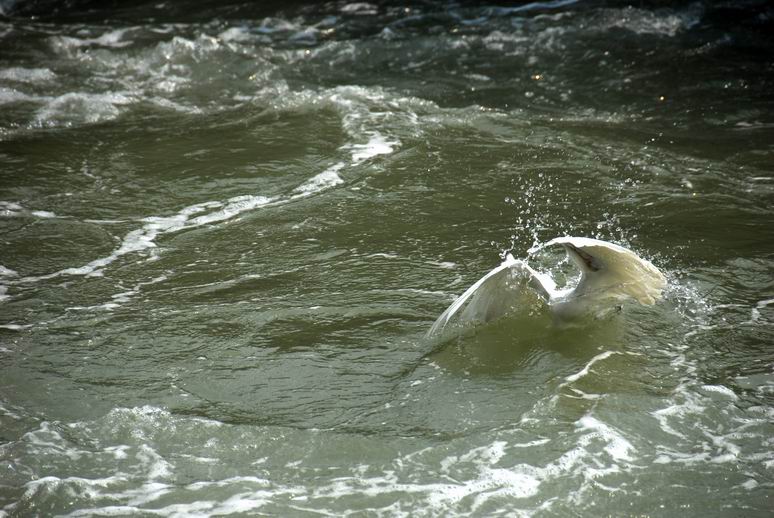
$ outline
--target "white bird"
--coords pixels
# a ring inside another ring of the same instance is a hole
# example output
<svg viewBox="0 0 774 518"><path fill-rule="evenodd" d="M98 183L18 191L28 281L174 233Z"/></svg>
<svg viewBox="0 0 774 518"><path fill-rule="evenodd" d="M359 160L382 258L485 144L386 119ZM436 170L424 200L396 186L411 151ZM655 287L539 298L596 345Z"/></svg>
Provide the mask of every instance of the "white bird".
<svg viewBox="0 0 774 518"><path fill-rule="evenodd" d="M470 287L441 314L428 332L429 336L440 333L455 315L465 306L460 315L460 323L479 322L489 322L511 313L531 314L547 308L559 321L567 321L586 315L601 317L618 307L623 301L632 299L644 305L652 305L659 299L666 284L665 276L652 264L624 247L596 239L576 237L558 237L536 248L532 252L555 245L562 245L571 261L581 270L580 279L574 287L559 290L550 275L536 271L524 261L515 259L511 254L507 254L503 262Z"/></svg>

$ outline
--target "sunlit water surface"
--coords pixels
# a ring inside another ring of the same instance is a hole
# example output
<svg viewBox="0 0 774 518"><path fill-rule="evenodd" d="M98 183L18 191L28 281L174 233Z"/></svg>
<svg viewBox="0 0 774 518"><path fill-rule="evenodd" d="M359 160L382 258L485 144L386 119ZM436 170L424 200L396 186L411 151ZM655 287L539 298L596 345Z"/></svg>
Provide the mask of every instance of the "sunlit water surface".
<svg viewBox="0 0 774 518"><path fill-rule="evenodd" d="M95 10L93 4L0 2L0 216L0 516L203 516L223 514L301 516L770 516L774 491L774 104L774 11L763 2L679 3L676 7L556 0L532 4L400 3L232 3L195 1ZM506 248L521 257L535 244L564 234L597 237L628 246L660 267L670 279L664 300L652 308L627 307L619 319L580 328L557 328L537 322L504 321L441 344L423 338L431 323L458 294L496 264Z"/></svg>

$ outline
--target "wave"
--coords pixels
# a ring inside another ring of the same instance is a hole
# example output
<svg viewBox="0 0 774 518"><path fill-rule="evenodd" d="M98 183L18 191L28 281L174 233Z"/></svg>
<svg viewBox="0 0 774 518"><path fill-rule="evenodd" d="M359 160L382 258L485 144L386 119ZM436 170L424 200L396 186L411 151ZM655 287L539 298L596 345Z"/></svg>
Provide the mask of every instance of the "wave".
<svg viewBox="0 0 774 518"><path fill-rule="evenodd" d="M168 216L149 216L141 219L142 226L127 233L113 252L81 266L65 268L49 274L21 277L15 282L22 283L33 283L63 276L104 276L104 269L122 257L157 247L156 239L160 236L224 222L245 213L264 208L275 207L331 189L344 183L341 174L343 170L356 167L378 156L391 154L399 144L399 139L385 137L381 132L384 125L381 121L384 112L373 112L373 106L394 101L387 94L379 89L369 89L357 87L340 87L324 92L301 91L295 93L283 88L277 101L272 101L273 109L290 110L319 109L319 104L324 103L334 107L340 112L343 127L351 140L340 146L339 151L348 157L336 163L300 184L286 195L269 195L247 194L235 196L223 201L206 201L187 206ZM111 102L125 103L127 99L123 96L115 97L97 97L97 102L104 103L111 115L115 111ZM4 201L1 207L8 215L20 213L22 206ZM68 104L64 101L76 99L80 102L85 99L75 94L68 94L64 100L57 98L56 105ZM40 217L56 217L55 214L44 211L32 211L33 215ZM269 97L264 91L253 102L262 103Z"/></svg>

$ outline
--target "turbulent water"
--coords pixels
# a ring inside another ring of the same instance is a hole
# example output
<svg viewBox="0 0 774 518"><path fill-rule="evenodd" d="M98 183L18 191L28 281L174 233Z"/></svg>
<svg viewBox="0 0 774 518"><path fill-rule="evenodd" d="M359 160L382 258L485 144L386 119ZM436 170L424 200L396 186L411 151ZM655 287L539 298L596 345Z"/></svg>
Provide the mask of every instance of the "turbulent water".
<svg viewBox="0 0 774 518"><path fill-rule="evenodd" d="M774 505L774 12L765 2L587 2L567 0L501 4L422 2L232 3L203 1L180 3L0 2L0 516L609 516L769 516ZM670 280L663 300L653 307L628 306L616 321L569 329L507 319L441 344L424 337L436 317L509 248L520 258L534 245L560 235L596 237L624 245L656 264Z"/></svg>

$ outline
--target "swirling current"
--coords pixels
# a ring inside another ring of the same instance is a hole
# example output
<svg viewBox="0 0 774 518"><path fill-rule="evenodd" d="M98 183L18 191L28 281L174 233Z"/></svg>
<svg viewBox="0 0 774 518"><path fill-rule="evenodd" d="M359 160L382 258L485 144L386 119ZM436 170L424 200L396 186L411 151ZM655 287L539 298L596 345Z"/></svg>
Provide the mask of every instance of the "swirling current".
<svg viewBox="0 0 774 518"><path fill-rule="evenodd" d="M0 516L558 516L772 516L774 488L774 9L764 1L631 2L558 0L523 2L410 1L328 2L124 2L2 0L0 15ZM651 307L627 306L618 320L585 327L558 328L505 320L440 344L426 339L426 330L455 297L498 262L504 249L523 257L534 245L562 235L595 237L624 245L657 265L669 279L663 300Z"/></svg>

